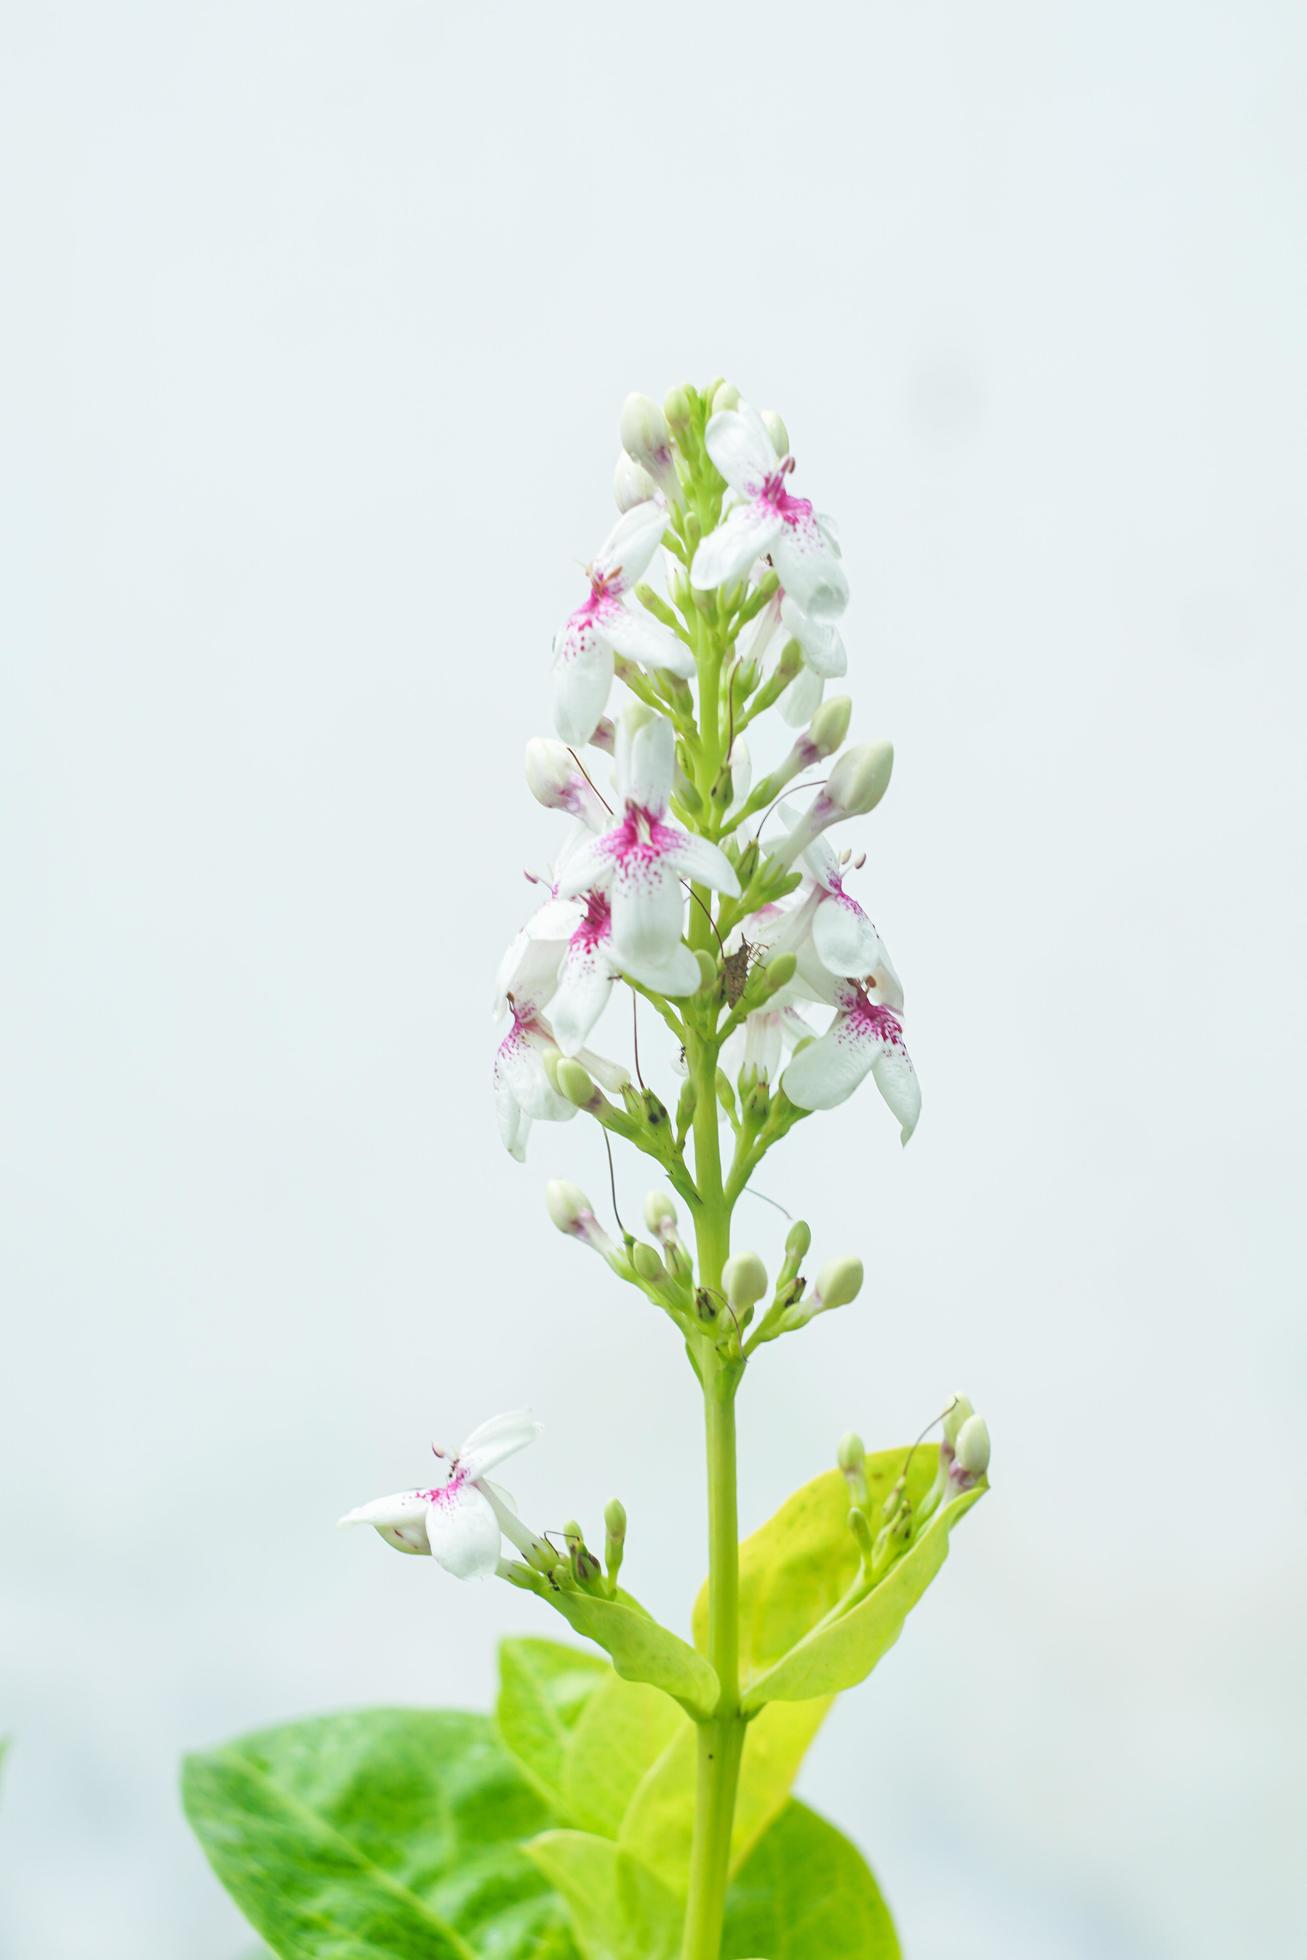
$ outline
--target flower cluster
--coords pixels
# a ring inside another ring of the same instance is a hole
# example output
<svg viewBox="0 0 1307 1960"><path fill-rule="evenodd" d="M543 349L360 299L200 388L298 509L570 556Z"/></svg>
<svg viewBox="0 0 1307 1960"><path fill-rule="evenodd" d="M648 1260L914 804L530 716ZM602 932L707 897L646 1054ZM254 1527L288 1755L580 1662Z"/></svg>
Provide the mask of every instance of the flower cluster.
<svg viewBox="0 0 1307 1960"><path fill-rule="evenodd" d="M568 1120L578 1105L558 1089L557 1058L574 1058L607 1089L624 1091L626 1071L586 1047L616 987L633 988L664 1004L717 1000L726 1009L737 1087L764 1082L801 1113L835 1106L870 1073L908 1140L920 1110L919 1086L903 1038L903 991L887 951L846 880L866 859L832 849L826 831L873 808L888 784L892 753L885 742L844 750L823 779L814 776L844 744L851 703L821 698L825 683L847 671L840 625L849 589L832 523L792 489L796 467L780 417L758 413L723 384L698 431L686 390L673 390L666 415L649 399L632 395L622 413L623 450L614 479L621 516L587 569L588 594L558 629L553 650L555 741L537 737L527 748L527 781L538 801L569 819L539 905L500 966L495 1005L510 1018L493 1070L501 1133L512 1154L523 1158L531 1119ZM802 734L754 788L745 731L771 706ZM731 999L740 968L775 967L788 954L786 983ZM704 626L710 609L723 626L707 716ZM615 680L628 694L616 723L608 717ZM811 788L807 806L796 812L784 797ZM813 1008L831 1011L821 1031L805 1015ZM699 721L689 682L699 679ZM660 567L661 591L646 579Z"/></svg>

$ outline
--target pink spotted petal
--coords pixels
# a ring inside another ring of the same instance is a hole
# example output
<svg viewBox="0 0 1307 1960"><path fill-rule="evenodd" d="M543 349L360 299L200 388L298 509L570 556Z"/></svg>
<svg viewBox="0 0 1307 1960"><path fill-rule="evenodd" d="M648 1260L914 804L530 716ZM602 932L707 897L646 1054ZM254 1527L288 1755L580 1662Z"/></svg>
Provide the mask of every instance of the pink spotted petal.
<svg viewBox="0 0 1307 1960"><path fill-rule="evenodd" d="M480 1579L493 1575L501 1553L501 1532L491 1501L470 1481L457 1479L433 1491L425 1512L426 1533L431 1554L445 1570L461 1580Z"/></svg>

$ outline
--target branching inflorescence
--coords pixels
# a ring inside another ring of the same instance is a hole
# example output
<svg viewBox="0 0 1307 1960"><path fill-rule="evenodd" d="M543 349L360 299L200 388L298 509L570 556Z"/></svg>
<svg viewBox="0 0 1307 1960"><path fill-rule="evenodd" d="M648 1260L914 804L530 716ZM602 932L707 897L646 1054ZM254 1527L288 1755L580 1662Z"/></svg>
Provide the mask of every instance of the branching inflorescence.
<svg viewBox="0 0 1307 1960"><path fill-rule="evenodd" d="M867 1674L944 1558L949 1528L982 1490L990 1452L985 1425L962 1396L950 1400L939 1447L899 1453L893 1475L850 1436L839 1447L840 1494L821 1484L846 1533L835 1580L770 1651L742 1601L734 1417L737 1390L757 1350L858 1296L862 1262L837 1257L808 1278L809 1226L794 1222L773 1283L755 1250L731 1250L735 1206L769 1151L812 1113L844 1102L869 1073L908 1141L918 1120L921 1093L903 1038L903 991L882 940L845 880L866 861L828 840L835 827L871 813L889 786L893 750L882 740L845 748L852 704L824 690L847 670L840 625L849 590L832 526L795 490L786 427L719 384L626 401L614 489L621 516L588 569L589 591L555 636L553 677L556 738L530 742L526 775L534 797L561 817L558 850L535 909L501 963L496 1000L509 1019L493 1068L498 1120L507 1149L524 1160L531 1123L586 1116L651 1160L661 1178L645 1203L646 1238L605 1228L586 1194L570 1182L549 1183L548 1215L675 1324L703 1394L707 1440L709 1573L694 1647L654 1621L619 1584L627 1516L610 1503L600 1556L576 1524L551 1537L524 1524L490 1474L538 1432L532 1415L513 1412L482 1425L450 1459L447 1478L352 1511L403 1552L428 1553L459 1578L497 1575L536 1595L608 1652L619 1675L671 1694L697 1727L698 1770L680 1949L688 1960L714 1960L720 1949L746 1735L771 1707L831 1695ZM677 1081L663 1098L645 1079L588 1047L603 1015L618 1024L625 1053L637 1000L666 1024ZM752 779L753 726L771 713L784 730L779 761Z"/></svg>

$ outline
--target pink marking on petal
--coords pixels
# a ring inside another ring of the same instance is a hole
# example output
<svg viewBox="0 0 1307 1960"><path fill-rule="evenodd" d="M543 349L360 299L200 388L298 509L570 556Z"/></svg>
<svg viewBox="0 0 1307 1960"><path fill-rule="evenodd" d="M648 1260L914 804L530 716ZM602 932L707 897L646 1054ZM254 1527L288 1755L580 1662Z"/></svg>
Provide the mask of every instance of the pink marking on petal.
<svg viewBox="0 0 1307 1960"><path fill-rule="evenodd" d="M785 480L794 467L794 458L787 455L776 472L766 478L756 500L777 514L790 529L806 528L814 523L812 503L808 499L792 496L785 487Z"/></svg>
<svg viewBox="0 0 1307 1960"><path fill-rule="evenodd" d="M570 946L582 952L591 952L611 935L611 905L607 894L600 890L592 890L584 895L585 914L571 937Z"/></svg>
<svg viewBox="0 0 1307 1960"><path fill-rule="evenodd" d="M659 814L651 809L628 802L622 820L605 835L605 847L621 870L628 873L641 867L653 865L681 844L684 835L678 828L663 823Z"/></svg>

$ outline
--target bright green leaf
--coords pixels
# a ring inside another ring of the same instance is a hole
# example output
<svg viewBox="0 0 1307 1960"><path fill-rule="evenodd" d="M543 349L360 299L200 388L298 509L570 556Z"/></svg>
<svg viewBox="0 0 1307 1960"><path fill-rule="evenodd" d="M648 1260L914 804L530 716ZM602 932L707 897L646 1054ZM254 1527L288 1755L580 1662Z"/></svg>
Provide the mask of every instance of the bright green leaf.
<svg viewBox="0 0 1307 1960"><path fill-rule="evenodd" d="M746 1711L774 1701L801 1701L809 1697L834 1695L863 1681L897 1639L910 1610L916 1605L947 1558L950 1530L984 1492L979 1486L958 1499L931 1519L920 1537L866 1597L830 1625L816 1629L752 1684L742 1703Z"/></svg>
<svg viewBox="0 0 1307 1960"><path fill-rule="evenodd" d="M607 1650L618 1673L626 1680L649 1683L678 1700L691 1715L710 1716L721 1692L714 1670L700 1654L623 1595L611 1601L579 1591L562 1590L550 1595L550 1602L569 1622L575 1631Z"/></svg>
<svg viewBox="0 0 1307 1960"><path fill-rule="evenodd" d="M847 1525L848 1488L842 1473L833 1470L801 1487L762 1528L742 1543L740 1569L741 1658L746 1708L757 1708L763 1701L831 1694L862 1680L897 1636L906 1615L944 1560L948 1532L985 1487L950 1505L946 1514L937 1514L915 1545L895 1563L864 1604L856 1628L826 1649L824 1632L815 1639L820 1651L782 1674L776 1665L845 1597L860 1568L857 1549ZM911 1457L907 1486L909 1497L918 1502L934 1480L938 1457L935 1447L882 1452L866 1459L873 1525L879 1526L881 1504ZM702 1591L693 1614L696 1645L706 1645L707 1595ZM755 1692L768 1675L766 1693Z"/></svg>
<svg viewBox="0 0 1307 1960"><path fill-rule="evenodd" d="M901 1960L901 1951L891 1918L872 1873L855 1847L832 1825L797 1801L792 1801L760 1841L730 1888L721 1960L765 1954L772 1960L885 1960Z"/></svg>
<svg viewBox="0 0 1307 1960"><path fill-rule="evenodd" d="M676 1737L688 1743L692 1763L696 1728L666 1695L645 1684L626 1682L606 1667L607 1679L589 1700L570 1740L562 1782L562 1798L556 1807L568 1825L617 1840L632 1798L647 1773Z"/></svg>
<svg viewBox="0 0 1307 1960"><path fill-rule="evenodd" d="M500 1737L523 1773L557 1813L567 1815L563 1801L564 1765L576 1727L590 1699L603 1684L614 1679L609 1663L586 1651L539 1638L504 1639L499 1646L500 1689L496 1707L496 1721Z"/></svg>
<svg viewBox="0 0 1307 1960"><path fill-rule="evenodd" d="M792 1703L776 1702L765 1708L749 1725L746 1735L732 1836L731 1869L736 1870L785 1805L797 1770L831 1703L815 1699ZM641 1859L670 1890L684 1898L687 1888L695 1803L697 1731L687 1725L661 1754L635 1792L623 1820L619 1842Z"/></svg>
<svg viewBox="0 0 1307 1960"><path fill-rule="evenodd" d="M585 1960L675 1960L681 1945L682 1907L639 1862L607 1838L577 1831L550 1831L536 1838L524 1849L566 1900L572 1915L573 1932Z"/></svg>
<svg viewBox="0 0 1307 1960"><path fill-rule="evenodd" d="M306 1721L256 1734L186 1761L182 1788L187 1814L218 1876L254 1926L282 1960L576 1960L559 1903L521 1852L521 1841L549 1822L547 1810L502 1749L487 1717L446 1712L379 1710Z"/></svg>

